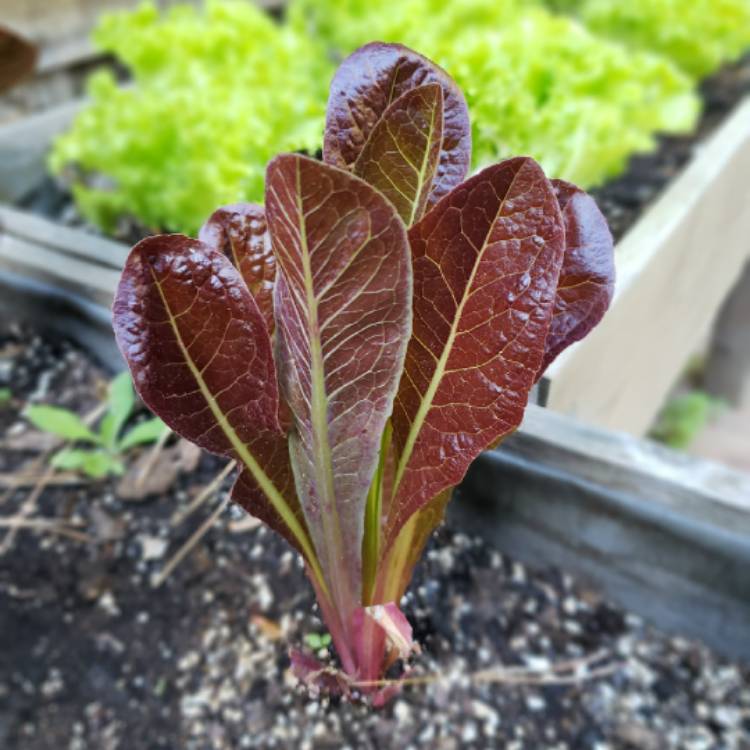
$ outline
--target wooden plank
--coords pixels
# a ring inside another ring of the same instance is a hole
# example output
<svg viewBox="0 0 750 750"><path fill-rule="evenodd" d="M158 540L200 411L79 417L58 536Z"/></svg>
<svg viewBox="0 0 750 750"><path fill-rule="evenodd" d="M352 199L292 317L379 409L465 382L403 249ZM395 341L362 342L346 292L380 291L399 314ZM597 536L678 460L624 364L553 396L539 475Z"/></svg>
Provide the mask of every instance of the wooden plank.
<svg viewBox="0 0 750 750"><path fill-rule="evenodd" d="M750 251L750 100L745 100L701 149L693 161L617 246L617 288L613 305L601 325L584 340L570 349L550 368L548 406L554 410L581 418L586 422L639 435L647 431L669 391L681 373L700 336L707 332L722 302L737 279Z"/></svg>
<svg viewBox="0 0 750 750"><path fill-rule="evenodd" d="M123 266L130 248L124 244L88 231L63 226L39 216L0 205L0 230L3 234L24 240L29 244L42 247L66 257L119 271Z"/></svg>
<svg viewBox="0 0 750 750"><path fill-rule="evenodd" d="M736 406L744 406L750 410L750 261L745 266L743 273L720 310L714 329L706 365L705 380L707 390L721 398L727 399Z"/></svg>
<svg viewBox="0 0 750 750"><path fill-rule="evenodd" d="M95 235L59 226L42 218L0 206L0 322L4 319L32 321L39 329L74 339L110 370L119 370L124 366L112 336L110 306L128 248L123 245Z"/></svg>
<svg viewBox="0 0 750 750"><path fill-rule="evenodd" d="M0 234L0 270L6 270L71 291L83 299L106 307L110 306L119 276L118 270L93 264L87 260L68 255L62 255L53 248L44 247L34 242L8 234Z"/></svg>
<svg viewBox="0 0 750 750"><path fill-rule="evenodd" d="M51 142L56 136L67 128L83 105L82 99L52 108L45 112L15 120L0 127L0 202L12 203L21 198L36 186L47 174L46 161Z"/></svg>
<svg viewBox="0 0 750 750"><path fill-rule="evenodd" d="M4 266L0 260L0 330L5 321L30 321L39 329L77 342L107 369L113 372L122 370L125 366L114 340L112 333L109 307L92 302L73 291L68 290L55 283L46 283L42 280L31 278L25 273L15 273Z"/></svg>
<svg viewBox="0 0 750 750"><path fill-rule="evenodd" d="M750 658L750 647L750 476L672 451L634 437L585 426L570 417L530 406L521 429L498 450L483 454L472 467L449 510L452 522L484 537L509 554L535 566L556 565L598 587L611 600L643 616L664 629L699 638L726 654Z"/></svg>

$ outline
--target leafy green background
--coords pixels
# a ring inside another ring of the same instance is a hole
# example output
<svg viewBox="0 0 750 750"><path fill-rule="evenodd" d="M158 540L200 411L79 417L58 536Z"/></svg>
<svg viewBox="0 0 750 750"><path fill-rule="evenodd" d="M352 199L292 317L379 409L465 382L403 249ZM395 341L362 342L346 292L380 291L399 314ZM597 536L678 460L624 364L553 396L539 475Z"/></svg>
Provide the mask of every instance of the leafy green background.
<svg viewBox="0 0 750 750"><path fill-rule="evenodd" d="M110 232L122 217L136 217L148 230L194 232L216 206L241 200L262 200L264 169L269 158L282 151L317 152L321 142L328 85L339 59L372 39L403 42L441 63L463 88L472 114L475 168L514 154L537 157L549 174L592 187L621 172L631 154L654 148L656 132L683 133L692 130L700 109L694 81L750 46L749 0L525 0L290 0L285 20L279 24L245 0L208 0L204 11L178 6L161 16L149 2L137 10L105 16L94 37L99 47L116 55L132 72L133 82L121 88L107 71L93 76L89 88L90 103L54 147L50 162L53 172L70 178L81 213Z"/></svg>

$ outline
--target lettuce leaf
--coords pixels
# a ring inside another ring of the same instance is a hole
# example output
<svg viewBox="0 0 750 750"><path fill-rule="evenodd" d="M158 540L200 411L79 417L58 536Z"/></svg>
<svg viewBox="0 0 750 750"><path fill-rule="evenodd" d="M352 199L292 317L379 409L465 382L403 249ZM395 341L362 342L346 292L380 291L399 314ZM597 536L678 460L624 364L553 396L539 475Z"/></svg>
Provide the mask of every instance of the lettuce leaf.
<svg viewBox="0 0 750 750"><path fill-rule="evenodd" d="M122 219L135 219L150 231L180 231L195 234L203 220L218 206L243 201L263 201L265 165L279 150L315 152L320 146L328 84L335 67L313 41L271 18L252 3L229 0L208 0L203 8L176 6L160 15L153 3L144 3L135 11L105 14L94 36L98 49L115 55L129 70L133 81L122 88L108 71L95 74L88 86L88 105L79 113L71 130L57 140L50 158L51 171L71 179L78 207L88 219L111 233Z"/></svg>
<svg viewBox="0 0 750 750"><path fill-rule="evenodd" d="M536 158L547 174L591 188L623 170L630 155L654 149L656 133L685 133L693 129L700 107L690 79L668 60L648 52L634 52L592 34L573 20L515 0L359 0L292 0L288 13L291 24L301 32L319 36L335 54L345 54L373 39L401 43L420 51L446 69L464 91L472 118L473 166L479 168L520 153Z"/></svg>

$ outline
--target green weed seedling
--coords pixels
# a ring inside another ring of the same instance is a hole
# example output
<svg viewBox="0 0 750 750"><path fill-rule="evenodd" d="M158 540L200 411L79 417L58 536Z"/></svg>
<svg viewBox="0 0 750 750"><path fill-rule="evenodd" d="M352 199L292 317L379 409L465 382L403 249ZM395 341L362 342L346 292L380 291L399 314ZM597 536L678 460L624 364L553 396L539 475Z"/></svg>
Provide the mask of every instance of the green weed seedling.
<svg viewBox="0 0 750 750"><path fill-rule="evenodd" d="M99 423L97 431L87 426L79 416L68 409L47 405L29 405L24 412L25 416L36 428L64 439L75 445L60 450L52 457L51 466L62 470L77 471L96 479L125 473L124 457L133 448L158 441L168 428L159 418L151 418L141 422L124 432L124 427L134 411L135 398L129 373L123 372L112 380L108 388L107 409Z"/></svg>

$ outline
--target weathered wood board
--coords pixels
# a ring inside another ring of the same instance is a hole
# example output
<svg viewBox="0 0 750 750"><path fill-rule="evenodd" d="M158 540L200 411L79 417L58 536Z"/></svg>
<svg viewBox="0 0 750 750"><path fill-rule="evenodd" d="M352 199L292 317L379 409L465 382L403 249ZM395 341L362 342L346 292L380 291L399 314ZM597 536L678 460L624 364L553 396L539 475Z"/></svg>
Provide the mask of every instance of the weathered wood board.
<svg viewBox="0 0 750 750"><path fill-rule="evenodd" d="M23 212L0 206L0 319L21 318L35 321L45 328L76 339L112 369L119 369L121 361L111 332L110 308L113 295L128 248L120 243L61 226Z"/></svg>
<svg viewBox="0 0 750 750"><path fill-rule="evenodd" d="M548 406L555 411L579 417L582 421L639 435L646 432L695 348L706 333L750 254L750 102L745 100L701 148L695 158L617 246L617 286L613 304L603 321L587 338L563 354L549 371Z"/></svg>
<svg viewBox="0 0 750 750"><path fill-rule="evenodd" d="M55 136L64 131L70 124L82 105L80 99L53 108L48 111L13 121L0 127L0 203L12 204L23 197L43 180L46 174L46 162L51 142Z"/></svg>
<svg viewBox="0 0 750 750"><path fill-rule="evenodd" d="M719 311L708 356L705 377L707 390L720 397L728 399L735 405L750 408L750 259L746 264L742 274ZM746 208L750 213L750 205Z"/></svg>
<svg viewBox="0 0 750 750"><path fill-rule="evenodd" d="M39 45L41 54L38 68L40 72L47 72L67 65L80 63L98 54L90 40L90 34L103 12L137 8L139 0L2 0L2 22ZM174 4L177 0L156 0L157 6L162 7ZM181 2L196 2L199 0L179 0Z"/></svg>
<svg viewBox="0 0 750 750"><path fill-rule="evenodd" d="M592 583L613 601L641 615L664 629L702 639L723 653L750 659L750 476L628 435L586 426L569 417L531 406L520 430L497 450L482 455L472 467L448 511L455 523L488 539L507 553L535 566L556 565Z"/></svg>

